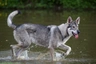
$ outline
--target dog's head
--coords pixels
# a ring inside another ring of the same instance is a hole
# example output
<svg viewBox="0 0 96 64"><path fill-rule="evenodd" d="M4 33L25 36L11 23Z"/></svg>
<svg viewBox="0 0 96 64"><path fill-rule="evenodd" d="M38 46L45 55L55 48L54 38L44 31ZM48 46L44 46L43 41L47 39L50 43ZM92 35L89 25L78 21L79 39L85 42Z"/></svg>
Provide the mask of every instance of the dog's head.
<svg viewBox="0 0 96 64"><path fill-rule="evenodd" d="M74 22L70 16L69 16L67 20L68 26L67 31L68 29L68 34L71 35L73 35L76 39L80 36L77 35L80 33L79 28L80 21L80 17L78 17Z"/></svg>

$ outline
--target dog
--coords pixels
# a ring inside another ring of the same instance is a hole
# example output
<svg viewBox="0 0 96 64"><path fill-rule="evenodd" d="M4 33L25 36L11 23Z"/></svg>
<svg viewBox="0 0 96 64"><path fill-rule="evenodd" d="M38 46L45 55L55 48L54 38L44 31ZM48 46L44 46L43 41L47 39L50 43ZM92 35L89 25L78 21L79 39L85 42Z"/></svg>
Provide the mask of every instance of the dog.
<svg viewBox="0 0 96 64"><path fill-rule="evenodd" d="M80 30L79 32L80 17L76 17L78 18L74 21L72 20L71 16L68 17L67 22L57 26L58 25L50 25L46 26L38 24L32 24L30 23L24 24L17 26L12 23L12 20L14 16L20 13L20 11L16 10L11 13L9 15L7 19L7 23L9 27L13 28L14 30L13 32L14 38L17 42L19 44L13 45L11 45L12 49L12 53L13 57L17 57L16 58L20 57L22 53L30 47L32 43L34 44L48 48L50 52L51 59L54 60L54 52L55 48L59 48L60 49L65 50L67 51L62 53L64 54L61 54L65 56L69 55L69 54L71 51L71 47L65 44L70 38L72 36L73 36L77 39L79 36ZM18 49L18 51L15 50Z"/></svg>

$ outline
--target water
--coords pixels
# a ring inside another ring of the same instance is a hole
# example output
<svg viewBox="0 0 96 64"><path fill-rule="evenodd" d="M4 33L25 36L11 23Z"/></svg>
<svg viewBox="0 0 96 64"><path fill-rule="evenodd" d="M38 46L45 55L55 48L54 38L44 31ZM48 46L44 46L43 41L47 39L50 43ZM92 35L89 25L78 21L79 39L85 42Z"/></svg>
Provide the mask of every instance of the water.
<svg viewBox="0 0 96 64"><path fill-rule="evenodd" d="M51 64L95 64L96 62L96 34L95 35L96 31L96 12L94 11L81 11L83 12L70 11L56 12L52 11L40 10L26 10L28 11L20 10L23 12L19 15L15 16L14 20L13 18L14 24L16 24L31 23L47 25L54 24L54 25L58 25L62 23L65 23L69 15L70 16L73 18L74 21L79 15L81 19L80 24L80 32L79 39L75 39L73 36L66 44L70 46L71 46L72 50L69 56L68 56L62 61L58 61L54 62L42 60L37 61L35 60L23 62L22 61L20 62L17 61L14 63L19 64L46 64L50 63ZM9 64L11 63L12 64L11 60L7 60L10 59L11 55L10 46L12 44L16 44L16 42L13 37L12 31L14 30L12 29L7 26L7 22L6 22L8 14L13 11L11 10L3 10L1 11L0 12L0 58L1 58L0 62L4 62L6 63L4 59L6 59L6 61L9 61ZM38 56L38 53L42 52L42 53L46 52L47 49L41 47L35 46L36 47L32 47L29 55L32 56L36 56L36 53Z"/></svg>

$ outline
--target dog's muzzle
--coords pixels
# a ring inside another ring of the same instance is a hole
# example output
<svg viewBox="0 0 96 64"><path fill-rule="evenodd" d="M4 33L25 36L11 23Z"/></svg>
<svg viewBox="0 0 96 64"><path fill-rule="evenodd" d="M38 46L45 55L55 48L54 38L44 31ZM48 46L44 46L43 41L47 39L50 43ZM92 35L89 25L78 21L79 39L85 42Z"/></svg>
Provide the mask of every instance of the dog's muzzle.
<svg viewBox="0 0 96 64"><path fill-rule="evenodd" d="M78 35L80 32L78 29L77 31Z"/></svg>
<svg viewBox="0 0 96 64"><path fill-rule="evenodd" d="M80 36L78 34L81 32L78 30L77 29L77 33L72 32L72 33L76 39Z"/></svg>

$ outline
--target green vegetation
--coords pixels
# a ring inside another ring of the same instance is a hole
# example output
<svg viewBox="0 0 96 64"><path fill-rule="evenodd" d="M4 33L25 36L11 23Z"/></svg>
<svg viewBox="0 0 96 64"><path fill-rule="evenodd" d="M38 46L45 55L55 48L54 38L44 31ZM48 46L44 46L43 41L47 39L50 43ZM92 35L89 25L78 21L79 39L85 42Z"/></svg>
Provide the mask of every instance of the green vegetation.
<svg viewBox="0 0 96 64"><path fill-rule="evenodd" d="M43 9L41 8L45 9L43 8L47 9L52 8L56 8L61 9L59 8L66 9L96 9L96 0L0 0L0 8L3 9L14 8L12 9L17 8L17 9L20 8L22 9L27 8L31 9L36 8L34 9L38 8L36 9Z"/></svg>

